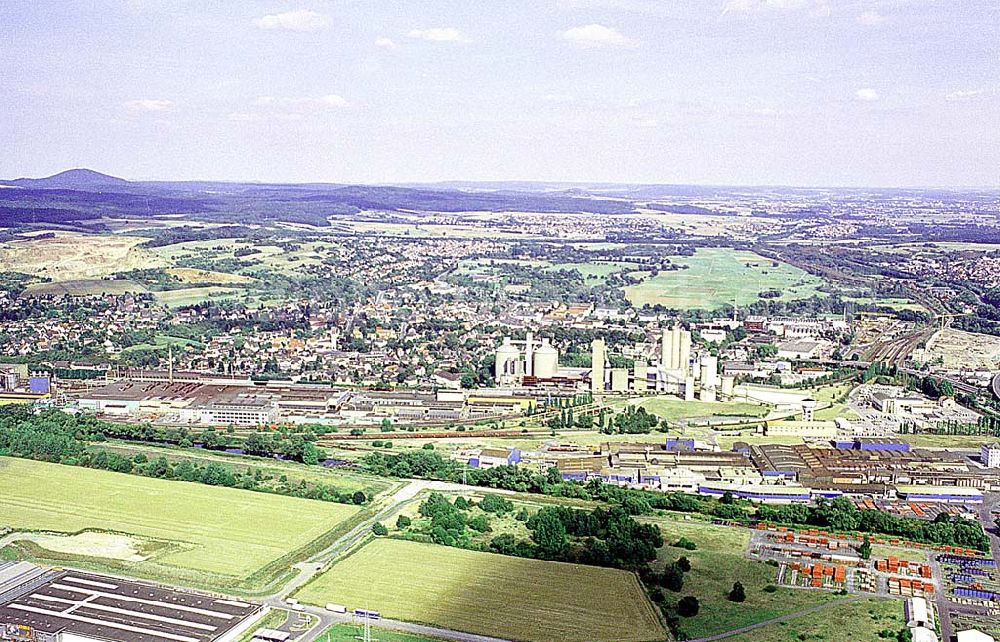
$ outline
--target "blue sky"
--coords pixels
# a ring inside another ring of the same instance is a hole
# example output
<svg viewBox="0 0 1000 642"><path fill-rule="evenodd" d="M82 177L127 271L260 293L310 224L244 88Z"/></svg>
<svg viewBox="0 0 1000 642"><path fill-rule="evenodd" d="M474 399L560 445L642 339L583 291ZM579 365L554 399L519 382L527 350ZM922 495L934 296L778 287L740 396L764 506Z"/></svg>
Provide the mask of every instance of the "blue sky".
<svg viewBox="0 0 1000 642"><path fill-rule="evenodd" d="M1000 186L1000 3L993 0L272 0L17 0L0 5L0 177L39 176L82 165L128 178L362 182L469 180L542 180L738 184L921 186Z"/></svg>

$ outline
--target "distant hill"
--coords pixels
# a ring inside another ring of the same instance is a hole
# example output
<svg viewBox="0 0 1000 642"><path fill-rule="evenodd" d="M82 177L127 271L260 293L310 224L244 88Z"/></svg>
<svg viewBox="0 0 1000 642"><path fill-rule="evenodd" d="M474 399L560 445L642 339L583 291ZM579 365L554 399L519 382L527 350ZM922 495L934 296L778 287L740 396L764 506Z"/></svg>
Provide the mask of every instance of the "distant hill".
<svg viewBox="0 0 1000 642"><path fill-rule="evenodd" d="M87 169L80 168L68 170L45 178L21 178L11 181L5 181L5 184L38 189L77 189L86 191L127 186L130 181Z"/></svg>

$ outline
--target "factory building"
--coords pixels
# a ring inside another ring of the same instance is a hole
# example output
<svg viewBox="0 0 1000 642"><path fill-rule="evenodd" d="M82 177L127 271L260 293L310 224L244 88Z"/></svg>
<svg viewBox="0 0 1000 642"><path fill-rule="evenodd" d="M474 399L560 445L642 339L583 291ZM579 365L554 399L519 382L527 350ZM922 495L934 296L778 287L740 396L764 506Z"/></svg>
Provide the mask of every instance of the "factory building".
<svg viewBox="0 0 1000 642"><path fill-rule="evenodd" d="M983 445L981 448L981 461L984 466L988 468L996 468L1000 467L1000 443L993 442L995 443Z"/></svg>
<svg viewBox="0 0 1000 642"><path fill-rule="evenodd" d="M241 638L269 608L264 605L184 590L176 590L119 578L72 571L48 571L27 563L0 562L0 642L233 642Z"/></svg>

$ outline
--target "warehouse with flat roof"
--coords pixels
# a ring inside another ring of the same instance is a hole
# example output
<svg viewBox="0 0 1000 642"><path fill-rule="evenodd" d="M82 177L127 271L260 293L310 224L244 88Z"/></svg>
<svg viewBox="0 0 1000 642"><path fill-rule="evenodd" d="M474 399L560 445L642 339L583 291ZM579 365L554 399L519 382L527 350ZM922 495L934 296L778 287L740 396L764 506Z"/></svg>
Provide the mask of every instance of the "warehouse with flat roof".
<svg viewBox="0 0 1000 642"><path fill-rule="evenodd" d="M263 605L128 580L73 571L44 571L30 564L0 564L0 642L232 642L246 632L266 609Z"/></svg>

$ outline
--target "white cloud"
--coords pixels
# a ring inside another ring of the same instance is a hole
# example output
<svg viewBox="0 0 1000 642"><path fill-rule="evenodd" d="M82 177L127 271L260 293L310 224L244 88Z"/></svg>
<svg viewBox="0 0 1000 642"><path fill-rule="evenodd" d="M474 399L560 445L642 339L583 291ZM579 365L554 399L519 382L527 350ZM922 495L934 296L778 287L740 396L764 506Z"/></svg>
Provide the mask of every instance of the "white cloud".
<svg viewBox="0 0 1000 642"><path fill-rule="evenodd" d="M469 40L460 30L450 27L437 27L439 28L417 29L411 30L407 35L411 38L424 40L434 42L469 42Z"/></svg>
<svg viewBox="0 0 1000 642"><path fill-rule="evenodd" d="M857 99L866 102L874 102L879 100L879 95L874 89L870 88L861 88L856 91L855 95Z"/></svg>
<svg viewBox="0 0 1000 642"><path fill-rule="evenodd" d="M542 101L549 103L570 103L576 100L573 95L565 94L560 94L550 93L542 96Z"/></svg>
<svg viewBox="0 0 1000 642"><path fill-rule="evenodd" d="M818 18L828 18L832 12L829 0L727 0L723 6L722 14L747 14L767 12L783 12L803 10L809 8L812 16Z"/></svg>
<svg viewBox="0 0 1000 642"><path fill-rule="evenodd" d="M748 13L771 10L782 10L801 9L808 5L807 0L727 0L723 8L723 14L736 13Z"/></svg>
<svg viewBox="0 0 1000 642"><path fill-rule="evenodd" d="M631 120L632 125L639 128L654 128L659 126L659 121L656 117L647 115L634 115Z"/></svg>
<svg viewBox="0 0 1000 642"><path fill-rule="evenodd" d="M983 89L976 89L974 90L960 90L949 93L945 97L946 101L955 102L972 99L985 94L987 90Z"/></svg>
<svg viewBox="0 0 1000 642"><path fill-rule="evenodd" d="M264 96L258 97L255 101L256 106L296 112L320 111L325 109L345 107L349 105L348 101L340 95L334 94L330 94L319 97L284 97Z"/></svg>
<svg viewBox="0 0 1000 642"><path fill-rule="evenodd" d="M559 38L581 47L618 46L632 46L633 42L615 29L598 24L592 24L572 28L559 32Z"/></svg>
<svg viewBox="0 0 1000 642"><path fill-rule="evenodd" d="M870 11L865 11L857 16L857 21L858 23L865 26L879 26L886 22L886 17L871 9Z"/></svg>
<svg viewBox="0 0 1000 642"><path fill-rule="evenodd" d="M275 14L270 14L254 20L257 27L268 30L286 30L300 32L309 32L322 30L328 26L330 22L328 16L311 10L304 9Z"/></svg>
<svg viewBox="0 0 1000 642"><path fill-rule="evenodd" d="M262 120L261 114L246 112L233 112L228 115L228 120L232 122L244 123L255 122Z"/></svg>
<svg viewBox="0 0 1000 642"><path fill-rule="evenodd" d="M395 49L397 45L392 39L385 37L378 37L374 42L374 46L385 49Z"/></svg>
<svg viewBox="0 0 1000 642"><path fill-rule="evenodd" d="M173 102L169 100L159 99L140 99L136 100L130 100L123 103L126 108L136 111L146 111L159 112L171 110L174 106Z"/></svg>
<svg viewBox="0 0 1000 642"><path fill-rule="evenodd" d="M331 94L324 96L320 99L322 104L331 107L346 107L348 103L342 96L335 94Z"/></svg>

